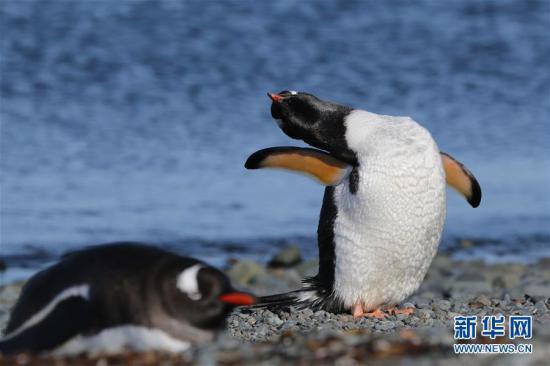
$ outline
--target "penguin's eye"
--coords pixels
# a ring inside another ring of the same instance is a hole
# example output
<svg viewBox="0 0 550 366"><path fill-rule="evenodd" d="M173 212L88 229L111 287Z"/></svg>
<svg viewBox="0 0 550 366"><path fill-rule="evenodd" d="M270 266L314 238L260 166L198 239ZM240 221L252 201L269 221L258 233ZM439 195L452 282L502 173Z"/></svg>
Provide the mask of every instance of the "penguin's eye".
<svg viewBox="0 0 550 366"><path fill-rule="evenodd" d="M296 91L290 90L292 91L286 90L285 90L278 93L280 96L285 97L294 96L298 94L298 92Z"/></svg>

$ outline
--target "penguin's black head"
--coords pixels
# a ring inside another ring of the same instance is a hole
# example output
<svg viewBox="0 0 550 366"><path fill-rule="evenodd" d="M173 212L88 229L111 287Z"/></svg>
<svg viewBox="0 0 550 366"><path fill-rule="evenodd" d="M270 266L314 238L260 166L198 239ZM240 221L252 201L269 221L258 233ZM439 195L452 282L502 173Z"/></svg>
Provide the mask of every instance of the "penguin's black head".
<svg viewBox="0 0 550 366"><path fill-rule="evenodd" d="M351 112L352 108L327 101L324 101L313 95L308 93L284 90L278 93L267 93L272 101L271 110L272 117L277 120L279 126L285 134L294 139L302 140L312 146L327 151L336 158L353 166L358 162L355 153L348 148L345 136L345 117Z"/></svg>
<svg viewBox="0 0 550 366"><path fill-rule="evenodd" d="M255 304L257 300L253 295L235 290L226 275L214 268L198 262L197 264L187 267L177 273L176 280L176 286L171 289L175 290L174 303L171 307L178 315L184 318L194 326L204 329L213 329L222 328L225 324L225 318L235 307Z"/></svg>

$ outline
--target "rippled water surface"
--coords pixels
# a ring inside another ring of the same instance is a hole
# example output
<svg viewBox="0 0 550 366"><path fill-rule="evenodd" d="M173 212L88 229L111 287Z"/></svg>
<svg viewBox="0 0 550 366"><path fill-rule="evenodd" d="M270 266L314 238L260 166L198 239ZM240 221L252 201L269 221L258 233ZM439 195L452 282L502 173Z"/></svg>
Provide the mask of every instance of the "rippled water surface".
<svg viewBox="0 0 550 366"><path fill-rule="evenodd" d="M126 1L3 1L0 5L1 70L0 249L4 256L29 253L56 253L85 244L116 240L145 240L178 247L182 251L211 259L247 253L261 256L288 241L297 241L314 255L314 238L323 188L302 177L275 171L246 171L242 166L249 153L266 146L296 144L282 134L270 117L266 91L294 89L379 113L411 116L430 130L441 148L465 163L477 176L485 193L481 207L473 211L458 195L450 194L444 245L453 246L457 237L483 238L476 253L487 258L516 253L525 256L550 255L550 74L547 69L550 58L550 1L289 1L168 1L162 2Z"/></svg>

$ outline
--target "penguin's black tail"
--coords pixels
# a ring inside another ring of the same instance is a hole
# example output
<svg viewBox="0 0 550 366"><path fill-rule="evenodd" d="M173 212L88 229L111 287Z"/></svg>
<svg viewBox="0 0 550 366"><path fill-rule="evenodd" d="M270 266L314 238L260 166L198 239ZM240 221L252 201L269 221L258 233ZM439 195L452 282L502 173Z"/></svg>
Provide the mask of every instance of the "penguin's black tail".
<svg viewBox="0 0 550 366"><path fill-rule="evenodd" d="M253 307L260 308L268 308L290 306L297 306L303 301L300 301L302 295L305 291L305 289L301 289L284 293L265 296L260 297L258 303Z"/></svg>
<svg viewBox="0 0 550 366"><path fill-rule="evenodd" d="M323 310L336 313L340 313L345 311L342 302L335 298L332 293L323 289L319 289L312 286L307 286L298 290L277 294L260 297L258 303L252 306L252 308L283 309L291 307L299 310L310 309L314 311Z"/></svg>

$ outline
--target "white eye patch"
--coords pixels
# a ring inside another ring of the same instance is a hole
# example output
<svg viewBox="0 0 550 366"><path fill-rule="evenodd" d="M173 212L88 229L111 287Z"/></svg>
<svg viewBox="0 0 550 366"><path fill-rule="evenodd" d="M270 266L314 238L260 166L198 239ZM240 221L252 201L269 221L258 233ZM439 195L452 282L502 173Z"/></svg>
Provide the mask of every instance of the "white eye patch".
<svg viewBox="0 0 550 366"><path fill-rule="evenodd" d="M292 91L289 91L291 95L296 95L299 93L296 91L290 90Z"/></svg>
<svg viewBox="0 0 550 366"><path fill-rule="evenodd" d="M190 267L183 271L178 275L177 282L177 287L188 296L191 300L199 300L202 298L202 294L200 293L199 288L197 276L198 272L202 267L201 265L197 264Z"/></svg>

